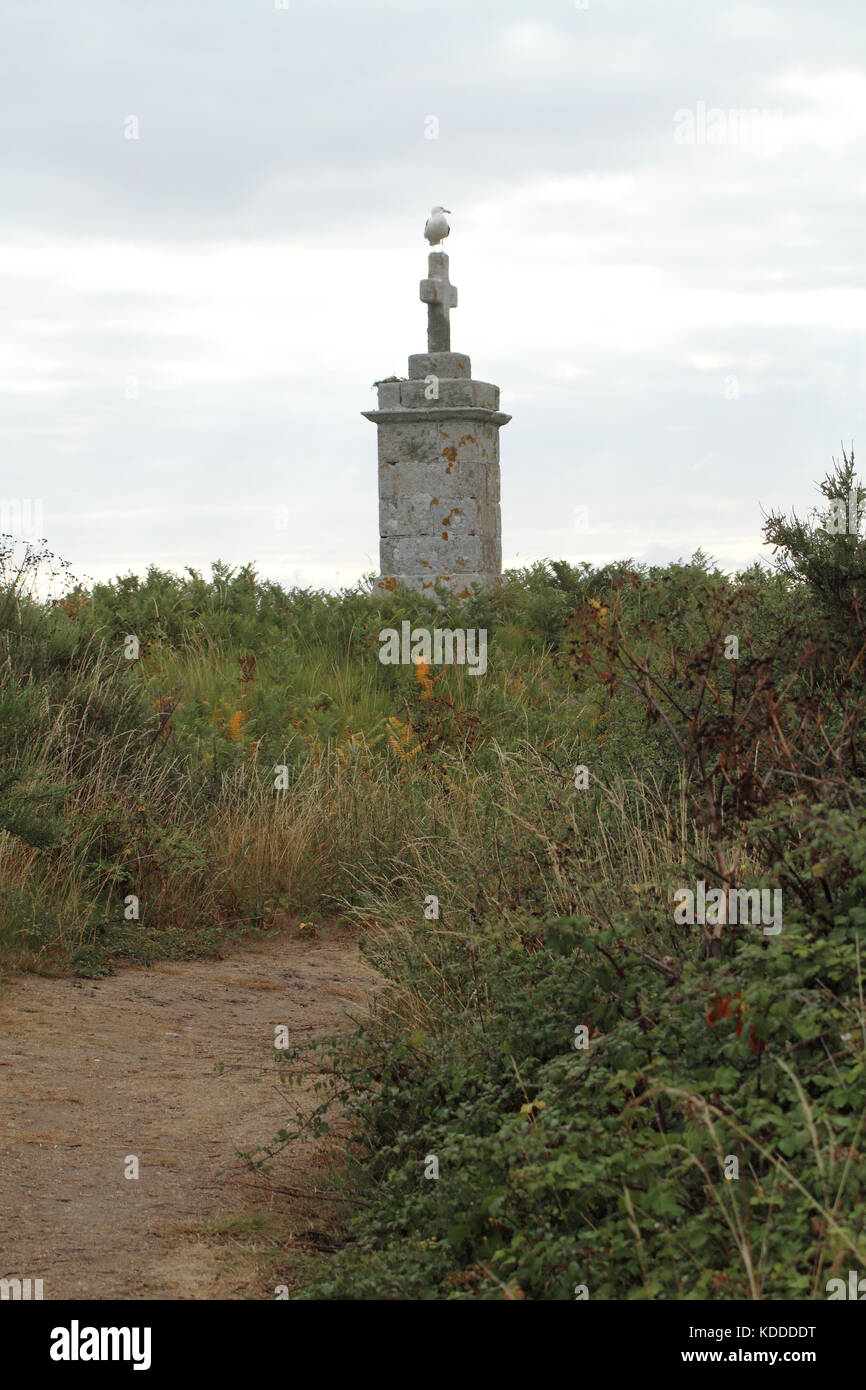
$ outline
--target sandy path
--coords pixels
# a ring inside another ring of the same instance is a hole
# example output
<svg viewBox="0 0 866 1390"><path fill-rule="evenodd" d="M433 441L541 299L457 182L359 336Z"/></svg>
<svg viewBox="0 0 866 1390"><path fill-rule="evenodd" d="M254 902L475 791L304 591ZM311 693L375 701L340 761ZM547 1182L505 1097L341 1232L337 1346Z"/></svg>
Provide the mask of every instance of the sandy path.
<svg viewBox="0 0 866 1390"><path fill-rule="evenodd" d="M239 1244L196 1231L198 1225L266 1206L271 1199L235 1156L291 1126L291 1099L313 1105L308 1089L279 1087L275 1077L274 1027L285 1023L292 1042L343 1026L363 1012L372 990L372 977L350 938L304 941L272 936L225 960L170 963L127 969L102 981L19 976L6 983L0 998L0 1277L43 1278L45 1299L72 1298L129 1299L274 1297L250 1253ZM305 1193L305 1198L275 1197L283 1206L294 1201L302 1245L303 1223L323 1220L317 1188L324 1172L320 1146L303 1144L279 1159L274 1181ZM141 1163L138 1181L124 1178L125 1159L134 1153ZM291 1249L282 1274L291 1286Z"/></svg>

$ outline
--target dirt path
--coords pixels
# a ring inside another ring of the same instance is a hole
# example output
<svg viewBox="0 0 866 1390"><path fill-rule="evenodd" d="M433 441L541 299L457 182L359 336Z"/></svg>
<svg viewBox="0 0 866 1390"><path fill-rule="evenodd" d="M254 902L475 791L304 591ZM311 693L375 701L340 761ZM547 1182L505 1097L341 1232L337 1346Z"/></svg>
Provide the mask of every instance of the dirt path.
<svg viewBox="0 0 866 1390"><path fill-rule="evenodd" d="M16 976L0 994L0 1277L43 1278L45 1298L193 1299L274 1297L274 1280L292 1285L292 1252L316 1247L316 1226L326 1225L328 1201L318 1189L325 1173L321 1145L292 1146L277 1162L275 1182L299 1195L269 1194L235 1156L292 1127L291 1100L312 1107L310 1089L279 1087L273 1055L275 1025L285 1024L292 1042L343 1026L363 1012L374 983L350 938L307 941L271 936L225 960L172 963L125 970L101 981ZM278 1251L267 1279L253 1249L267 1242L267 1204L291 1230L289 1247ZM139 1179L123 1176L128 1154L139 1158ZM227 1235L213 1234L222 1219Z"/></svg>

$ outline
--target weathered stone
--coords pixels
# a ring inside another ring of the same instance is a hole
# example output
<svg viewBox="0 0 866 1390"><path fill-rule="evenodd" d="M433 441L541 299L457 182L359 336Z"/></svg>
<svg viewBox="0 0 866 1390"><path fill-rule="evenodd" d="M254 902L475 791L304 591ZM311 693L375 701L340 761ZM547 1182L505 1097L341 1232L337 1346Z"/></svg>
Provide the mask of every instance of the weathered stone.
<svg viewBox="0 0 866 1390"><path fill-rule="evenodd" d="M501 575L502 563L501 533L495 534L482 539L482 562L481 567L484 572Z"/></svg>
<svg viewBox="0 0 866 1390"><path fill-rule="evenodd" d="M380 410L385 409L398 408L400 404L400 382L384 382L378 385L378 406Z"/></svg>
<svg viewBox="0 0 866 1390"><path fill-rule="evenodd" d="M488 499L490 492L489 464L482 460L464 460L454 464L448 479L449 491L455 495L474 497L480 500Z"/></svg>
<svg viewBox="0 0 866 1390"><path fill-rule="evenodd" d="M475 407L494 411L499 409L499 388L489 383L453 378L435 377L435 381L411 380L400 384L400 404L405 407L416 408Z"/></svg>
<svg viewBox="0 0 866 1390"><path fill-rule="evenodd" d="M486 497L489 502L500 504L500 467L497 462L496 464L490 464L486 466Z"/></svg>
<svg viewBox="0 0 866 1390"><path fill-rule="evenodd" d="M380 467L380 497L405 498L421 493L433 496L456 496L459 490L457 470L442 458L427 462L413 460Z"/></svg>
<svg viewBox="0 0 866 1390"><path fill-rule="evenodd" d="M439 433L440 442L439 451L442 456L455 463L471 460L488 462L498 460L498 428L491 425L479 424L475 422L454 422L453 420L443 419Z"/></svg>
<svg viewBox="0 0 866 1390"><path fill-rule="evenodd" d="M475 406L449 406L447 412L431 407L431 402L425 401L424 407L411 407L412 421L418 423L434 423L438 425L445 419L455 424L460 423L465 428L472 428L475 423L479 422L500 427L510 421L511 416L503 412ZM360 412L365 418L376 424L393 424L397 417L397 411L393 409L382 410L375 409Z"/></svg>
<svg viewBox="0 0 866 1390"><path fill-rule="evenodd" d="M477 381L473 383L474 399L473 404L479 407L495 410L499 408L500 391L498 387L490 383Z"/></svg>
<svg viewBox="0 0 866 1390"><path fill-rule="evenodd" d="M481 500L474 496L459 499L454 502L441 503L438 507L431 509L438 518L442 531L446 533L449 539L469 535L486 535L497 522L496 504L491 503L485 499Z"/></svg>
<svg viewBox="0 0 866 1390"><path fill-rule="evenodd" d="M496 504L474 495L464 496L434 496L428 493L418 492L404 497L382 498L380 504L381 535L391 537L431 536L446 540L456 536L486 534L496 522Z"/></svg>
<svg viewBox="0 0 866 1390"><path fill-rule="evenodd" d="M431 375L445 379L454 378L471 379L471 362L469 356L465 354L448 352L429 352L420 354L410 354L408 361L408 374L411 380L423 379Z"/></svg>
<svg viewBox="0 0 866 1390"><path fill-rule="evenodd" d="M380 514L383 501L395 497L397 492L397 466L395 461L394 463L379 463L379 480L378 491L380 503Z"/></svg>
<svg viewBox="0 0 866 1390"><path fill-rule="evenodd" d="M439 582L459 594L469 593L473 584L496 586L501 576L499 428L511 418L499 412L499 388L491 383L472 380L469 356L450 352L449 310L457 305L457 294L448 277L448 256L440 252L430 253L428 278L421 285L421 299L428 304L428 351L409 356L409 381L382 383L379 387L379 410L362 412L378 426L381 588L386 590L398 583L417 591L430 591ZM436 394L427 391L433 376Z"/></svg>
<svg viewBox="0 0 866 1390"><path fill-rule="evenodd" d="M419 492L412 495L393 499L384 499L380 506L380 531L382 536L407 537L437 534L436 515L440 509L438 502L434 504L432 494Z"/></svg>
<svg viewBox="0 0 866 1390"><path fill-rule="evenodd" d="M450 309L458 305L457 288L450 283L448 271L449 259L444 252L430 252L428 259L428 277L420 282L420 299L428 305L428 352L450 353Z"/></svg>
<svg viewBox="0 0 866 1390"><path fill-rule="evenodd" d="M410 412L405 411L396 416L394 422L380 425L378 434L379 462L418 461L436 461L441 455L439 427L435 422L413 422Z"/></svg>
<svg viewBox="0 0 866 1390"><path fill-rule="evenodd" d="M383 574L391 574L398 577L405 572L422 573L426 570L435 574L448 569L447 556L443 559L442 546L436 537L427 536L423 537L406 537L382 538L380 548Z"/></svg>
<svg viewBox="0 0 866 1390"><path fill-rule="evenodd" d="M439 574L430 570L418 575L401 575L399 581L393 576L383 576L378 579L376 587L383 593L390 592L399 584L406 589L433 596L437 582L441 583L458 597L471 597L475 586L488 590L497 587L501 584L501 577L492 578L488 574L465 572L455 575L450 572Z"/></svg>
<svg viewBox="0 0 866 1390"><path fill-rule="evenodd" d="M422 381L409 381L400 384L400 404L405 407L424 407L442 409L448 406L459 406L468 407L476 405L474 382L455 379L443 379L437 378L435 383L427 385Z"/></svg>
<svg viewBox="0 0 866 1390"><path fill-rule="evenodd" d="M383 562L383 571L397 575L410 572L421 573L428 568L438 574L458 573L467 571L486 572L482 557L486 549L491 554L489 544L480 536L459 536L452 540L444 540L439 536L383 538L382 547L389 546L393 568L387 571Z"/></svg>

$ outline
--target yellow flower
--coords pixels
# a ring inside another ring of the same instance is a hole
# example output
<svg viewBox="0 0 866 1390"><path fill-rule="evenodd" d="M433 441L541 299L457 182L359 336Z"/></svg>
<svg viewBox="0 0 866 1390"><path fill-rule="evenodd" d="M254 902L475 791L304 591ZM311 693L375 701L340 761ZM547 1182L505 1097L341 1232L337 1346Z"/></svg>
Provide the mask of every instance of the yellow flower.
<svg viewBox="0 0 866 1390"><path fill-rule="evenodd" d="M599 626L606 625L609 613L608 608L599 600L594 598L589 600L589 604L595 611L595 617Z"/></svg>

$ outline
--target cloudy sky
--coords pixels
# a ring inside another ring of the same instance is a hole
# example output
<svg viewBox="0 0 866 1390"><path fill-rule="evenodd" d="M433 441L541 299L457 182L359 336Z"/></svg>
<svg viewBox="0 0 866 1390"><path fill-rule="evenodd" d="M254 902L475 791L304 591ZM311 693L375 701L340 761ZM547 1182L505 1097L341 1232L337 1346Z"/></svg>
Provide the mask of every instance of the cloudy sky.
<svg viewBox="0 0 866 1390"><path fill-rule="evenodd" d="M499 384L511 422L501 432L504 564L547 558L670 560L702 547L731 569L761 554L762 507L808 508L832 456L863 434L866 306L866 14L861 0L718 3L684 0L275 0L3 0L0 44L2 501L7 519L25 529L29 517L82 577L250 561L279 581L335 588L378 568L377 485L373 380L406 373L407 354L425 349L426 316L417 291L427 263L422 227L431 204L452 208L451 273L461 299L452 316L452 347L471 354L474 377Z"/></svg>

